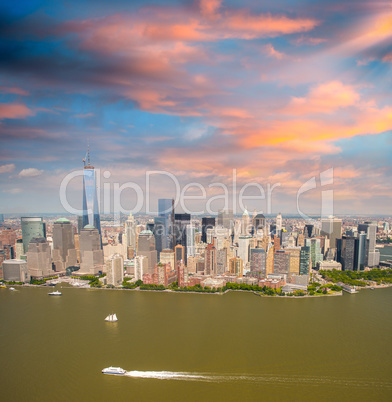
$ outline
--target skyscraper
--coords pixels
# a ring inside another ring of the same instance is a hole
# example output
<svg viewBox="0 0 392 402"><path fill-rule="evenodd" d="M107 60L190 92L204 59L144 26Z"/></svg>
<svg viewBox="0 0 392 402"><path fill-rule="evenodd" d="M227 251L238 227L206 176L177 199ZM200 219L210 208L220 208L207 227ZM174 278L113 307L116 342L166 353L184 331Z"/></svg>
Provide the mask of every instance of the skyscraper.
<svg viewBox="0 0 392 402"><path fill-rule="evenodd" d="M175 245L182 245L184 248L184 260L185 266L187 263L187 226L190 224L191 220L191 215L186 213L182 214L175 214L174 227L174 239Z"/></svg>
<svg viewBox="0 0 392 402"><path fill-rule="evenodd" d="M342 239L337 239L338 258L337 259L342 265L342 269L345 271L352 271L356 269L355 262L355 244L356 238L347 236L342 236Z"/></svg>
<svg viewBox="0 0 392 402"><path fill-rule="evenodd" d="M95 170L93 166L91 166L90 161L90 155L88 147L87 156L87 166L85 158L83 161L84 162L83 187L83 228L87 225L94 226L98 231L101 236L101 230L97 190Z"/></svg>
<svg viewBox="0 0 392 402"><path fill-rule="evenodd" d="M341 239L342 235L342 220L334 217L328 217L330 218L322 219L321 222L322 226L321 231L321 235L323 236L327 236L327 237L330 241L330 248L334 249L334 248L338 247L336 245L336 239Z"/></svg>
<svg viewBox="0 0 392 402"><path fill-rule="evenodd" d="M94 275L98 273L103 270L104 264L104 257L103 252L101 246L101 238L99 233L97 229L90 225L86 225L81 231L79 240L80 254L80 269L78 273L88 275Z"/></svg>
<svg viewBox="0 0 392 402"><path fill-rule="evenodd" d="M54 263L56 272L65 271L69 267L75 267L77 264L77 251L75 247L74 236L74 229L70 221L64 218L60 218L54 223L53 228L53 263Z"/></svg>
<svg viewBox="0 0 392 402"><path fill-rule="evenodd" d="M51 248L49 244L44 237L39 237L31 240L28 247L27 258L27 263L29 275L34 278L38 278L47 277L53 275L54 273L52 266L52 259Z"/></svg>
<svg viewBox="0 0 392 402"><path fill-rule="evenodd" d="M27 253L29 242L34 238L42 237L46 239L46 228L42 217L22 217L21 220L22 235L23 241L23 245L24 253Z"/></svg>
<svg viewBox="0 0 392 402"><path fill-rule="evenodd" d="M195 255L195 228L193 224L191 223L186 226L186 253L187 257L191 256L194 257Z"/></svg>
<svg viewBox="0 0 392 402"><path fill-rule="evenodd" d="M250 251L250 270L252 274L257 274L259 278L263 278L266 277L266 253L264 249L262 248L251 248Z"/></svg>
<svg viewBox="0 0 392 402"><path fill-rule="evenodd" d="M125 224L125 228L126 246L130 247L134 250L136 250L136 222L131 212Z"/></svg>
<svg viewBox="0 0 392 402"><path fill-rule="evenodd" d="M280 212L277 216L276 221L276 232L279 236L279 234L282 229L282 216Z"/></svg>
<svg viewBox="0 0 392 402"><path fill-rule="evenodd" d="M124 267L123 258L121 255L117 254L113 254L106 262L107 282L108 285L116 286L120 286L122 284L124 276Z"/></svg>
<svg viewBox="0 0 392 402"><path fill-rule="evenodd" d="M207 243L207 230L215 227L215 218L213 217L203 217L202 220L202 235L201 240L203 243Z"/></svg>
<svg viewBox="0 0 392 402"><path fill-rule="evenodd" d="M311 250L310 246L303 246L302 248L301 246L300 257L300 263L299 274L302 275L309 275L310 262L311 258Z"/></svg>
<svg viewBox="0 0 392 402"><path fill-rule="evenodd" d="M241 225L241 235L244 236L248 236L252 231L250 227L250 219L249 214L246 207L242 216Z"/></svg>
<svg viewBox="0 0 392 402"><path fill-rule="evenodd" d="M218 212L218 225L222 226L228 229L232 229L234 226L234 220L233 211L231 210L222 210Z"/></svg>
<svg viewBox="0 0 392 402"><path fill-rule="evenodd" d="M367 236L367 248L365 264L368 267L374 267L378 265L380 261L380 255L379 250L376 249L376 240L377 226L377 222L373 222L369 221L358 225L358 233L365 232Z"/></svg>
<svg viewBox="0 0 392 402"><path fill-rule="evenodd" d="M158 199L158 217L155 217L154 222L155 222L154 229L155 243L156 249L158 253L158 258L160 252L164 249L173 249L175 245L173 240L174 230L174 200L170 199Z"/></svg>

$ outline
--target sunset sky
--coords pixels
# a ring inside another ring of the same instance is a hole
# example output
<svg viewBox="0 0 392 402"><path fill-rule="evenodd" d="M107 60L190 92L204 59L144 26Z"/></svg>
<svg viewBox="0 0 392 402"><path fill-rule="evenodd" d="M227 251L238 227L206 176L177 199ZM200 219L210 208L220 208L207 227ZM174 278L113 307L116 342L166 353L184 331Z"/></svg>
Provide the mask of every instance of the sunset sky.
<svg viewBox="0 0 392 402"><path fill-rule="evenodd" d="M2 2L0 9L0 212L62 212L59 195L60 182L69 173L82 167L89 140L93 166L111 174L106 183L134 181L144 189L145 171L165 170L178 177L181 187L195 181L204 186L219 182L231 186L232 168L237 170L237 189L247 183L280 184L274 193L271 212L296 213L296 193L303 183L315 176L319 188L308 192L301 204L306 213L318 213L320 209L320 172L334 168L334 184L325 188L334 190L335 214L391 214L392 187L392 1L349 0L209 0L119 1L32 1ZM152 186L153 199L172 197L173 185L161 176ZM69 199L74 206L81 206L81 181L77 179L69 186ZM123 193L124 208L135 206L134 192ZM248 208L266 211L266 202L249 201ZM219 194L217 187L207 190L208 197Z"/></svg>

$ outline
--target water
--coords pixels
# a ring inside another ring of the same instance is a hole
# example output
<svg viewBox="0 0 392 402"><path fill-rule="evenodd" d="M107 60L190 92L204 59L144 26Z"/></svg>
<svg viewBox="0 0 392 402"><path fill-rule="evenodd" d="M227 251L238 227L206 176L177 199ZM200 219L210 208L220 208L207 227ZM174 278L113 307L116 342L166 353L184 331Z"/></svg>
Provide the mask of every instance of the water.
<svg viewBox="0 0 392 402"><path fill-rule="evenodd" d="M379 249L380 253L380 260L383 261L390 259L392 259L392 246L384 246L384 247Z"/></svg>
<svg viewBox="0 0 392 402"><path fill-rule="evenodd" d="M62 287L62 297L48 296L49 288L18 288L16 292L0 288L1 399L5 401L26 400L32 401L105 400L175 401L298 400L392 400L392 289L362 290L358 294L308 299L265 298L245 293L230 293L226 295L171 294L165 293L75 289ZM126 376L101 375L101 370L109 366L119 366L129 371ZM107 323L103 319L114 311L119 319L118 323Z"/></svg>

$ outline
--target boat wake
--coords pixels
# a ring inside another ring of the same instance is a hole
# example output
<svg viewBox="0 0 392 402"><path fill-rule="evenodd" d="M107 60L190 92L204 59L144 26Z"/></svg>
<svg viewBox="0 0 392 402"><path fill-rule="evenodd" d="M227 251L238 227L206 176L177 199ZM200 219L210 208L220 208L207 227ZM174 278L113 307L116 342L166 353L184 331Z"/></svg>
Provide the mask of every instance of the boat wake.
<svg viewBox="0 0 392 402"><path fill-rule="evenodd" d="M300 376L290 376L268 375L259 376L232 374L227 375L207 373L181 372L163 371L127 371L124 375L132 378L166 380L171 380L194 381L220 383L229 383L241 382L257 384L285 385L289 386L300 383L304 384L317 386L323 384L329 384L336 387L346 387L346 386L367 388L378 387L392 388L392 382L382 381L375 379L348 379L328 377Z"/></svg>

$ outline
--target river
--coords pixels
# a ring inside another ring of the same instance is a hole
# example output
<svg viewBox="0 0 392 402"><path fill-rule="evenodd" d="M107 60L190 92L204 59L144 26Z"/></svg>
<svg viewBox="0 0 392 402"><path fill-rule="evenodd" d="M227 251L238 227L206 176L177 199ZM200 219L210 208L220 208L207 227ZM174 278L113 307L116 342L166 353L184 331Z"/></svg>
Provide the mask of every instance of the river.
<svg viewBox="0 0 392 402"><path fill-rule="evenodd" d="M1 346L1 400L6 401L91 401L104 400L171 401L302 400L307 401L354 400L359 401L392 400L392 288L361 291L357 294L332 297L285 299L277 297L260 297L252 294L231 292L225 295L201 294L175 294L156 292L80 289L62 286L62 297L50 297L46 288L18 288L15 292L0 288ZM132 371L128 377L101 375L101 369L112 365ZM104 317L114 311L119 319L118 323L106 323Z"/></svg>

